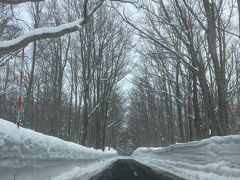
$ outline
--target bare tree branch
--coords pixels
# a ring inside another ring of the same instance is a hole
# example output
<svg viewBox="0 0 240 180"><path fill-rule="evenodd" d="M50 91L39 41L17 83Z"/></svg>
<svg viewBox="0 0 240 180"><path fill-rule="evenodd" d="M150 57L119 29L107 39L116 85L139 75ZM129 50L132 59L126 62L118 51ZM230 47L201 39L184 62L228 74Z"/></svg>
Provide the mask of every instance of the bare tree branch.
<svg viewBox="0 0 240 180"><path fill-rule="evenodd" d="M18 4L28 2L40 2L45 0L0 0L0 3L5 4Z"/></svg>
<svg viewBox="0 0 240 180"><path fill-rule="evenodd" d="M50 38L56 38L62 36L66 34L71 33L76 31L88 22L89 18L98 10L106 0L98 0L98 1L95 6L91 11L88 11L87 6L87 5L89 1L85 0L83 5L84 9L84 14L82 19L78 19L72 22L68 23L55 27L49 27L36 29L31 31L26 34L19 37L15 39L0 42L0 55L15 51L23 47L32 42L43 39ZM44 1L42 0L0 0L0 3L11 4L16 4L26 2L35 2ZM109 1L128 3L136 3L139 1L137 0L132 0L134 1L128 0L129 1L123 0L111 0Z"/></svg>
<svg viewBox="0 0 240 180"><path fill-rule="evenodd" d="M127 17L123 12L123 16L115 7L113 7L116 11L122 18L124 21L125 22L138 31L142 36L142 37L147 38L151 40L157 44L158 44L167 50L171 52L178 57L181 62L189 67L195 71L198 71L198 69L188 62L187 59L189 59L189 56L185 55L187 54L180 53L172 49L173 48L164 43L160 41L159 41L153 37L143 30L138 27L138 26L133 24Z"/></svg>
<svg viewBox="0 0 240 180"><path fill-rule="evenodd" d="M103 3L106 0L99 0L95 7L90 11L86 17L82 19L78 19L72 22L68 23L55 27L39 28L31 31L26 34L15 39L0 42L0 55L11 52L11 51L15 51L21 48L34 41L35 41L47 38L54 38L62 36L68 33L71 33L76 31L88 22L89 19L97 10Z"/></svg>
<svg viewBox="0 0 240 180"><path fill-rule="evenodd" d="M140 1L138 0L111 0L109 1L116 2L120 2L133 4L134 3L138 3Z"/></svg>

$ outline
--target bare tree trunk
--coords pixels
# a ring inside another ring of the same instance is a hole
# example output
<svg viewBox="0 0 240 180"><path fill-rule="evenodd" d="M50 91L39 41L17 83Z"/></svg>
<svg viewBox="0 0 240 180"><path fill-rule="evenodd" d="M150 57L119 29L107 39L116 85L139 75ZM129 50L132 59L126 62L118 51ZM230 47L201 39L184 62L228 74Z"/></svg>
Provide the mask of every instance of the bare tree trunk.
<svg viewBox="0 0 240 180"><path fill-rule="evenodd" d="M192 72L193 84L193 99L192 97L193 101L194 115L194 125L196 133L196 137L197 139L201 139L202 136L201 131L201 120L199 110L198 99L198 95L197 80L196 73L194 72Z"/></svg>
<svg viewBox="0 0 240 180"><path fill-rule="evenodd" d="M240 36L240 0L237 0L238 7L238 11L239 23L238 21L239 25L239 38Z"/></svg>
<svg viewBox="0 0 240 180"><path fill-rule="evenodd" d="M176 75L176 89L177 105L178 119L179 127L181 142L185 142L184 132L184 128L182 116L182 110L181 103L179 101L182 99L180 90L179 85L179 79L180 67L180 63L178 62L181 62L177 60Z"/></svg>
<svg viewBox="0 0 240 180"><path fill-rule="evenodd" d="M7 105L6 106L7 100L7 91L6 93L8 85L9 77L10 70L9 63L7 63L6 66L6 77L4 85L4 91L5 93L3 95L3 115L5 119L6 117L7 111L6 113L7 109L6 107Z"/></svg>
<svg viewBox="0 0 240 180"><path fill-rule="evenodd" d="M208 0L204 0L203 2L207 18L208 25L207 34L209 52L210 52L214 67L216 82L217 86L218 98L218 111L220 126L220 131L217 135L226 135L227 133L227 118L225 109L226 107L226 97L225 88L226 90L225 83L225 62L222 62L226 60L222 56L222 49L221 44L222 46L221 39L222 39L221 34L219 34L220 54L220 62L219 60L217 52L217 34L216 21L219 20L220 22L220 19L214 3L210 3Z"/></svg>
<svg viewBox="0 0 240 180"><path fill-rule="evenodd" d="M33 45L32 62L30 75L29 79L29 83L27 89L26 98L26 102L25 115L24 115L26 120L29 122L29 126L32 130L33 128L33 124L34 118L29 115L32 113L33 109L33 107L31 107L31 99L33 92L33 87L34 75L36 60L36 51L37 45L36 40L33 44ZM33 99L32 100L33 102Z"/></svg>
<svg viewBox="0 0 240 180"><path fill-rule="evenodd" d="M81 133L82 133L81 137L81 141L80 141L83 146L87 145L86 144L87 135L88 129L88 121L89 123L88 117L88 113L89 101L88 103L89 99L89 89L87 84L85 84L86 88L85 86L84 92L84 96L83 101L84 99L83 115L83 125Z"/></svg>

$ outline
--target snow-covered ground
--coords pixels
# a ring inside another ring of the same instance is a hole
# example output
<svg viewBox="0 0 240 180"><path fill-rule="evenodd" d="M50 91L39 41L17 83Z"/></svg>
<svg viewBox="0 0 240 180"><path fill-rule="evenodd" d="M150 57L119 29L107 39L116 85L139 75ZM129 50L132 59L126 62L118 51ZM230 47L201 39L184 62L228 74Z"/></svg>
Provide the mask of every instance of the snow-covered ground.
<svg viewBox="0 0 240 180"><path fill-rule="evenodd" d="M96 174L111 165L111 164L118 159L116 151L110 151L102 152L102 151L84 147L80 145L62 140L58 138L41 134L29 129L21 128L18 130L15 124L2 119L0 119L0 180L35 180L33 179L40 180L48 179L60 180L75 179L77 178L82 180L87 179L91 176Z"/></svg>
<svg viewBox="0 0 240 180"><path fill-rule="evenodd" d="M17 129L16 125L10 122L0 119L0 180L66 180L75 179L86 180L99 173L113 164L117 159L130 157L118 157L117 152L113 150L102 152L102 151L84 147L80 145L62 140L58 138L46 135L24 128ZM163 170L183 178L192 180L196 179L201 180L211 179L224 180L240 180L240 135L234 135L236 136L214 137L199 141L177 144L164 148L140 148L136 150L130 158L134 159L157 170Z"/></svg>
<svg viewBox="0 0 240 180"><path fill-rule="evenodd" d="M191 180L230 180L240 180L240 135L233 135L231 136L218 137L214 137L207 139L186 143L172 145L168 147L164 148L139 148L133 153L132 158L157 170L163 170L171 173L183 178Z"/></svg>

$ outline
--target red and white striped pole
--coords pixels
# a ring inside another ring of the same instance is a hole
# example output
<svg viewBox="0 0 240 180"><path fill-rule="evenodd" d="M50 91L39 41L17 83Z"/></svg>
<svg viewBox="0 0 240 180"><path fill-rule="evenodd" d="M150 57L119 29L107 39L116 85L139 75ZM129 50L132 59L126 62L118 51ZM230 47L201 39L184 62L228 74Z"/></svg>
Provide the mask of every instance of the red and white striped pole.
<svg viewBox="0 0 240 180"><path fill-rule="evenodd" d="M24 68L24 46L22 49L22 58L21 63L20 74L19 83L19 87L18 102L17 101L18 105L18 108L17 121L16 123L18 130L21 125L21 118L23 114L23 96L22 98L23 92L23 88L24 72L23 74Z"/></svg>

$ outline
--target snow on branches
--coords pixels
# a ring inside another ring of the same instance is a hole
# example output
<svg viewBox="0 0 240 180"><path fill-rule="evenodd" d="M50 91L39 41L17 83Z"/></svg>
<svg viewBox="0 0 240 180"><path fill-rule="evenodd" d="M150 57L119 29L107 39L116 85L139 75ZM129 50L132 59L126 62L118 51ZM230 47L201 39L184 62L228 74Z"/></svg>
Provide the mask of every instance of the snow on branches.
<svg viewBox="0 0 240 180"><path fill-rule="evenodd" d="M33 30L24 35L21 36L15 39L5 41L1 41L0 44L0 55L15 51L23 47L32 42L43 39L50 38L54 38L62 36L66 34L74 32L78 30L84 25L88 22L89 18L96 12L98 8L100 8L103 3L106 0L99 0L93 9L87 13L87 15L83 17L85 18L75 20L75 21L58 26L54 27L50 27L40 28Z"/></svg>
<svg viewBox="0 0 240 180"><path fill-rule="evenodd" d="M0 3L5 4L18 4L28 2L36 2L45 1L43 0L0 0Z"/></svg>

